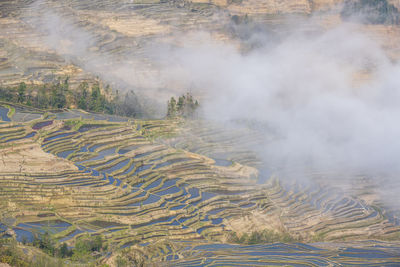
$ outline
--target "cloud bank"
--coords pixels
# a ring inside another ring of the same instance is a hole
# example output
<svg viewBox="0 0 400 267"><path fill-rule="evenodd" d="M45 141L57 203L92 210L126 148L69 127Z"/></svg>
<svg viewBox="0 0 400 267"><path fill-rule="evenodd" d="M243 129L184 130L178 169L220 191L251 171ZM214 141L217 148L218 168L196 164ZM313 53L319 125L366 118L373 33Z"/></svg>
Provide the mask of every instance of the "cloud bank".
<svg viewBox="0 0 400 267"><path fill-rule="evenodd" d="M400 127L397 121L400 114L400 79L400 65L391 62L379 45L350 25L346 24L327 31L309 34L293 33L272 45L262 45L245 54L233 46L213 41L207 33L197 34L193 39L197 42L188 42L181 48L172 50L168 56L174 59L176 70L169 72L169 77L194 86L200 95L206 95L203 104L203 115L208 119L224 122L246 120L258 123L263 126L266 144L259 151L267 163L284 172L310 173L310 171L323 172L336 171L336 172L373 175L393 175L399 173L400 144L397 140L400 135Z"/></svg>
<svg viewBox="0 0 400 267"><path fill-rule="evenodd" d="M172 92L184 93L188 89L201 98L202 116L206 119L224 123L243 121L252 121L265 138L257 150L268 168L275 169L283 178L306 177L311 172L334 172L338 175L365 175L373 177L390 177L389 182L395 182L400 170L400 141L400 127L398 120L400 113L400 66L387 57L381 46L352 24L342 24L328 30L296 31L296 20L291 30L275 35L270 32L242 26L240 30L245 33L246 40L237 40L233 42L219 41L206 31L183 34L173 33L170 37L172 45L156 44L146 48L143 57L151 61L151 66L143 67L134 53L116 58L110 54L103 54L90 48L97 41L95 35L54 12L47 12L34 23L46 33L45 42L60 54L72 60L78 60L83 68L115 84L123 84L134 89L138 94L153 98L160 112L165 111L165 102ZM242 49L239 44L255 44ZM311 18L308 23L313 23Z"/></svg>

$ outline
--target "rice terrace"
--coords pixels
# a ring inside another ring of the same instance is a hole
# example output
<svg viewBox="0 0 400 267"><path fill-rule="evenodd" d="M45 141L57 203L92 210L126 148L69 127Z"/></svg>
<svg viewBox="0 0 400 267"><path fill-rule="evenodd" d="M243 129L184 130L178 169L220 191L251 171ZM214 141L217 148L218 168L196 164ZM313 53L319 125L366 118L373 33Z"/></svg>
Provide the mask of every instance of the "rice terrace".
<svg viewBox="0 0 400 267"><path fill-rule="evenodd" d="M281 1L273 0L98 0L94 1L0 0L0 266L349 266L400 266L400 154L398 117L400 113L400 41L400 2L392 0Z"/></svg>

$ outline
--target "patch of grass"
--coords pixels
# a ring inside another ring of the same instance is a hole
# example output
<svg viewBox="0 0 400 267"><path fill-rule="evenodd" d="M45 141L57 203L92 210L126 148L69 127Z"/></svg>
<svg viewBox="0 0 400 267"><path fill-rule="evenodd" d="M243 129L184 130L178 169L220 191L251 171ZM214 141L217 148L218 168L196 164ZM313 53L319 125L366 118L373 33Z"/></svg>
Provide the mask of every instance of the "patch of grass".
<svg viewBox="0 0 400 267"><path fill-rule="evenodd" d="M12 117L15 113L15 108L11 106L8 105L6 106L9 110L7 115L11 120Z"/></svg>
<svg viewBox="0 0 400 267"><path fill-rule="evenodd" d="M79 119L69 119L71 120L66 120L64 124L66 125L64 126L68 126L71 127L71 130L78 130L83 124L84 126L84 124L83 120Z"/></svg>

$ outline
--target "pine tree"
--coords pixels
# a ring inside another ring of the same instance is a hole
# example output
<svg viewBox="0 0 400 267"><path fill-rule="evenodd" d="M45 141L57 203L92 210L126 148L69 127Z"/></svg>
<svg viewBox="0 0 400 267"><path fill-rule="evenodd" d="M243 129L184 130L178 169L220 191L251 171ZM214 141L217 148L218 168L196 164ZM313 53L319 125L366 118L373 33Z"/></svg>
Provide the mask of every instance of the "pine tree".
<svg viewBox="0 0 400 267"><path fill-rule="evenodd" d="M18 88L18 91L17 100L19 103L23 103L25 100L26 84L23 82L21 82Z"/></svg>
<svg viewBox="0 0 400 267"><path fill-rule="evenodd" d="M31 106L32 104L32 100L31 102L32 97L29 92L28 95L26 99L27 99L26 104L26 105Z"/></svg>
<svg viewBox="0 0 400 267"><path fill-rule="evenodd" d="M61 258L64 258L68 256L69 252L69 250L66 243L63 243L60 248L60 254Z"/></svg>
<svg viewBox="0 0 400 267"><path fill-rule="evenodd" d="M88 84L85 82L84 82L80 84L77 91L78 91L78 93L76 97L78 99L77 103L77 107L80 109L86 110L88 107L88 103L87 105L88 99L87 100L88 94Z"/></svg>
<svg viewBox="0 0 400 267"><path fill-rule="evenodd" d="M91 91L92 91L91 94L89 108L92 111L98 112L101 111L101 102L100 98L101 96L100 87L98 83L97 83L93 85Z"/></svg>
<svg viewBox="0 0 400 267"><path fill-rule="evenodd" d="M167 102L167 117L181 116L184 117L193 117L195 113L195 111L198 107L199 105L198 101L193 99L193 96L189 93L187 93L185 97L185 95L179 96L177 104L174 97L171 97L170 101Z"/></svg>
<svg viewBox="0 0 400 267"><path fill-rule="evenodd" d="M183 110L184 106L185 97L184 96L180 96L178 99L177 108L178 113L181 114Z"/></svg>
<svg viewBox="0 0 400 267"><path fill-rule="evenodd" d="M176 101L174 97L171 97L170 101L168 101L168 106L167 117L175 117L176 115Z"/></svg>
<svg viewBox="0 0 400 267"><path fill-rule="evenodd" d="M56 92L55 107L58 108L64 108L66 105L66 95L65 97L66 92L68 89L68 81L67 78L64 84L58 83L56 87Z"/></svg>
<svg viewBox="0 0 400 267"><path fill-rule="evenodd" d="M39 108L47 108L49 103L49 100L47 95L45 86L43 86L39 88L39 91L37 95L37 104Z"/></svg>

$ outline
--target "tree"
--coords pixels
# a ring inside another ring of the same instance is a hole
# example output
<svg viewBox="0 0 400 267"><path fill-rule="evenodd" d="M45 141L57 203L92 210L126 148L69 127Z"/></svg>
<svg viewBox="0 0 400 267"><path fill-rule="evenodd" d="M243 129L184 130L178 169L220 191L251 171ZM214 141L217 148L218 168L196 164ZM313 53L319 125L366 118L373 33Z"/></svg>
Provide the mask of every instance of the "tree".
<svg viewBox="0 0 400 267"><path fill-rule="evenodd" d="M77 106L80 109L86 110L88 106L87 104L88 98L87 100L88 94L88 86L87 82L84 82L80 84L77 90L78 92L76 98L78 99Z"/></svg>
<svg viewBox="0 0 400 267"><path fill-rule="evenodd" d="M49 103L49 100L47 95L45 86L41 86L37 94L36 99L37 107L42 108L47 108Z"/></svg>
<svg viewBox="0 0 400 267"><path fill-rule="evenodd" d="M109 114L114 114L128 116L136 116L140 109L140 105L136 96L132 90L123 95L126 97L121 97L117 89L114 95L112 89L108 86L103 90L100 84L96 82L90 89L87 82L82 82L75 91L69 91L69 77L63 79L59 79L57 82L36 86L32 84L28 89L26 84L22 83L13 88L0 88L0 100L7 101L15 101L38 108L46 109L50 107L60 109L70 106L74 106L87 111L103 112Z"/></svg>
<svg viewBox="0 0 400 267"><path fill-rule="evenodd" d="M49 101L51 106L57 108L63 108L65 107L67 102L66 99L66 94L68 91L68 78L66 78L64 82L65 83L60 82L60 81L52 86L51 91L50 97Z"/></svg>
<svg viewBox="0 0 400 267"><path fill-rule="evenodd" d="M182 112L184 106L185 98L184 96L180 96L178 99L177 107L177 111L180 112Z"/></svg>
<svg viewBox="0 0 400 267"><path fill-rule="evenodd" d="M92 247L91 250L94 251L100 251L102 249L103 245L103 240L101 236L100 235L96 235L92 243Z"/></svg>
<svg viewBox="0 0 400 267"><path fill-rule="evenodd" d="M34 245L35 245L50 255L54 255L55 249L54 243L52 239L51 238L50 234L46 231L45 233L40 235L39 239L37 239L34 241Z"/></svg>
<svg viewBox="0 0 400 267"><path fill-rule="evenodd" d="M133 90L130 90L130 91L126 93L124 99L122 103L120 101L119 105L120 107L119 112L121 115L130 116L134 116L137 114L138 106L138 101L136 96Z"/></svg>
<svg viewBox="0 0 400 267"><path fill-rule="evenodd" d="M17 100L19 103L23 103L25 100L26 84L23 82L21 82L18 88L18 91Z"/></svg>
<svg viewBox="0 0 400 267"><path fill-rule="evenodd" d="M199 105L198 101L193 99L193 96L189 93L185 94L187 95L183 95L178 98L178 102L176 104L176 100L172 96L170 100L170 101L167 102L168 107L167 108L167 117L173 117L177 116L188 117L193 117L195 114L196 109L200 106Z"/></svg>
<svg viewBox="0 0 400 267"><path fill-rule="evenodd" d="M15 97L14 96L8 88L0 88L0 98L5 100L8 101L13 101L11 100Z"/></svg>
<svg viewBox="0 0 400 267"><path fill-rule="evenodd" d="M105 97L101 95L101 93L99 83L95 83L92 87L91 92L92 90L91 94L89 106L89 110L93 111L98 112L102 111L104 104Z"/></svg>
<svg viewBox="0 0 400 267"><path fill-rule="evenodd" d="M174 97L171 97L170 101L168 101L168 104L167 117L175 117L176 115L176 101Z"/></svg>
<svg viewBox="0 0 400 267"><path fill-rule="evenodd" d="M59 250L59 254L61 258L64 258L70 256L70 250L68 248L66 243L63 243L60 248Z"/></svg>
<svg viewBox="0 0 400 267"><path fill-rule="evenodd" d="M345 20L352 20L354 19L361 20L362 23L369 24L400 24L400 14L398 9L392 4L390 4L390 1L384 0L362 0L352 1L346 0L340 13L341 17Z"/></svg>
<svg viewBox="0 0 400 267"><path fill-rule="evenodd" d="M26 105L31 106L32 106L32 97L31 92L28 92L26 99Z"/></svg>

